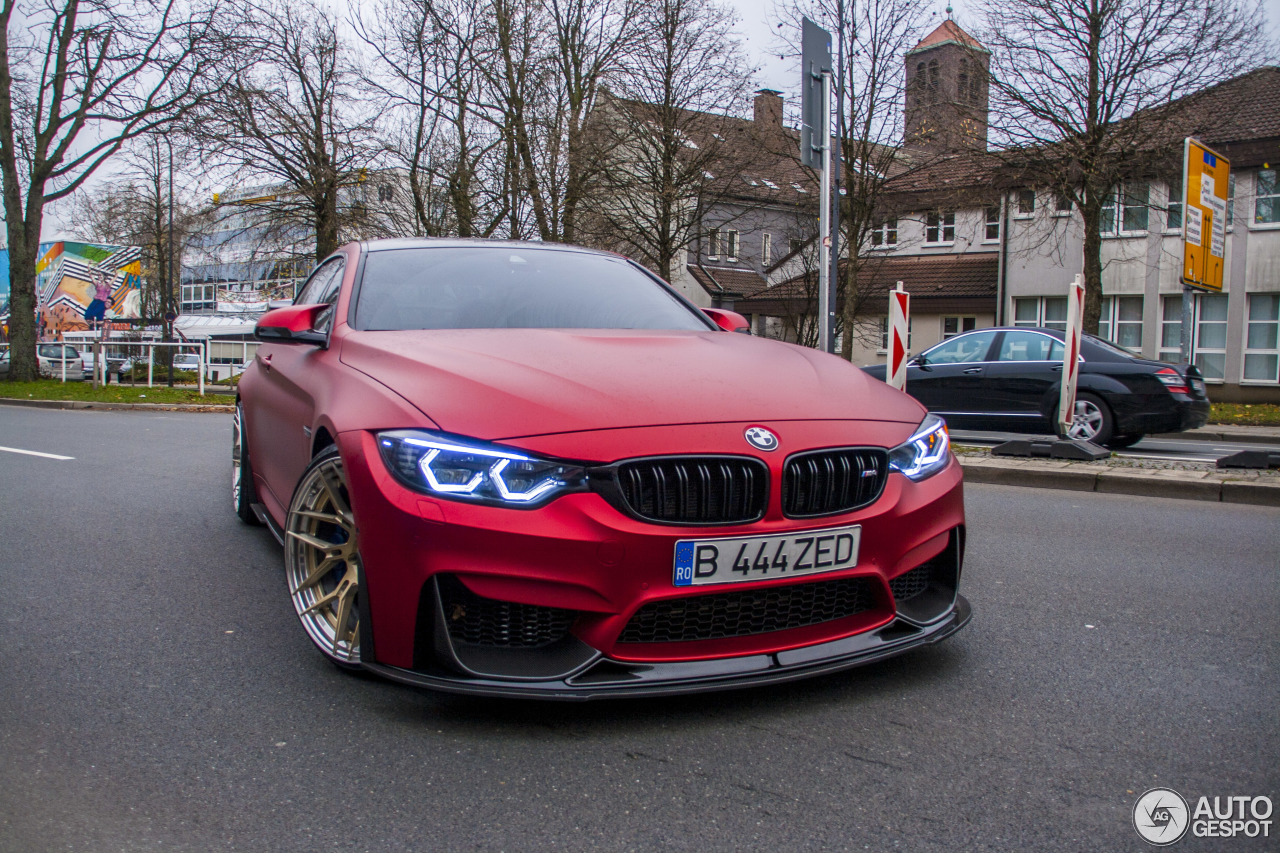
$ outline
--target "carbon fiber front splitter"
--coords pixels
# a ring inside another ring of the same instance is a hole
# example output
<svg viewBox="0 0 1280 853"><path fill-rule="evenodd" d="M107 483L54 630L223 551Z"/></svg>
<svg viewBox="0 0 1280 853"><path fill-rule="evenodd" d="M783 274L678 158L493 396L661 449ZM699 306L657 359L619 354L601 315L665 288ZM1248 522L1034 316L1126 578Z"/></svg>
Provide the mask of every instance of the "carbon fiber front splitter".
<svg viewBox="0 0 1280 853"><path fill-rule="evenodd" d="M374 663L363 663L364 670L401 683L457 694L564 701L688 694L779 683L813 677L864 665L944 640L966 625L973 614L967 599L957 595L954 607L942 618L926 626L918 626L900 618L880 628L843 639L777 653L694 662L639 664L616 662L600 656L582 666L571 675L553 680L502 680L460 676L444 671L427 673Z"/></svg>

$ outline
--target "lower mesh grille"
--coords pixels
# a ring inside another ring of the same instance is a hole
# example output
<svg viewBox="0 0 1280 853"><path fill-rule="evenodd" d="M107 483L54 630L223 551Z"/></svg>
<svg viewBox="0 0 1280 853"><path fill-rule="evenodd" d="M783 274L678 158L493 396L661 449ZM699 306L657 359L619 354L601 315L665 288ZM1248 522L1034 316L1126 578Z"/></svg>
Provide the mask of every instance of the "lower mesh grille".
<svg viewBox="0 0 1280 853"><path fill-rule="evenodd" d="M536 648L548 645L564 638L578 615L577 611L509 602L481 597L470 591L456 577L441 575L438 581L445 622L451 639L456 643L498 648Z"/></svg>
<svg viewBox="0 0 1280 853"><path fill-rule="evenodd" d="M895 578L889 582L890 588L896 602L902 602L910 599L923 592L928 588L931 577L932 567L931 563L926 563Z"/></svg>
<svg viewBox="0 0 1280 853"><path fill-rule="evenodd" d="M644 606L633 616L619 638L619 643L651 643L684 642L740 637L805 627L854 615L874 607L874 595L871 583L867 578L845 579L652 602Z"/></svg>

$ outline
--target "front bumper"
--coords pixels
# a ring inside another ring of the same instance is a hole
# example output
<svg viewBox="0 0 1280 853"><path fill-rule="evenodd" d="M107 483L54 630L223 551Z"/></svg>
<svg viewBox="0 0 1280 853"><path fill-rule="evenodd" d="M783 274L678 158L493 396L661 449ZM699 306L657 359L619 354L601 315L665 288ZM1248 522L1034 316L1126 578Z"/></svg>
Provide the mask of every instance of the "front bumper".
<svg viewBox="0 0 1280 853"><path fill-rule="evenodd" d="M969 621L969 606L957 593L963 557L963 498L958 463L919 484L893 473L878 500L861 510L815 519L785 518L781 511L780 467L786 453L764 457L773 475L768 513L759 521L726 528L681 527L647 522L624 515L597 494L572 494L534 510L505 509L436 499L404 487L385 469L371 433L345 433L339 437L361 539L361 659L365 668L394 680L460 693L563 699L692 692L790 680L848 668L941 640ZM855 525L863 530L857 566L821 574L691 588L673 585L673 553L677 540L703 537L766 535ZM633 634L643 612L732 614L766 611L767 629L680 639ZM832 445L831 424L789 425L785 434L799 449ZM615 436L576 437L582 457L601 458L616 446L636 446ZM741 425L697 426L704 448L731 446L726 438L740 438ZM840 597L851 606L819 621L806 620L805 602ZM863 439L884 447L901 440L891 425ZM667 436L668 445L692 446L683 436ZM800 618L775 618L775 612L797 613Z"/></svg>
<svg viewBox="0 0 1280 853"><path fill-rule="evenodd" d="M939 622L921 628L904 619L897 619L882 628L814 646L771 654L693 662L644 664L620 664L601 657L566 678L535 681L516 681L477 677L462 677L442 672L431 673L372 663L362 665L369 671L398 682L457 694L554 700L580 700L688 694L781 683L834 673L883 660L948 638L967 624L972 614L970 603L962 596L957 596L954 605Z"/></svg>

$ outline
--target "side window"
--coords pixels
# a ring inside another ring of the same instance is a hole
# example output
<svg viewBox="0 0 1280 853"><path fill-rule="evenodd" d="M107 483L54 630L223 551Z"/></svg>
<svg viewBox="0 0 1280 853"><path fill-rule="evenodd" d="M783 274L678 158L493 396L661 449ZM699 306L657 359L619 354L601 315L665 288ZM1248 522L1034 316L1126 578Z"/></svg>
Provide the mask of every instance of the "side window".
<svg viewBox="0 0 1280 853"><path fill-rule="evenodd" d="M325 304L330 307L318 315L315 325L317 331L328 332L332 326L333 310L343 279L344 259L340 257L326 262L312 277L305 286L296 304Z"/></svg>
<svg viewBox="0 0 1280 853"><path fill-rule="evenodd" d="M985 360L996 333L992 330L954 336L924 354L928 364L946 364L980 362Z"/></svg>
<svg viewBox="0 0 1280 853"><path fill-rule="evenodd" d="M304 284L295 300L295 304L302 305L322 304L333 301L336 296L337 288L341 282L341 272L343 268L343 258L334 258L327 262L316 270Z"/></svg>
<svg viewBox="0 0 1280 853"><path fill-rule="evenodd" d="M1047 361L1056 358L1061 361L1063 348L1061 343L1045 335L1031 332L1011 331L1005 333L998 357L1000 362Z"/></svg>

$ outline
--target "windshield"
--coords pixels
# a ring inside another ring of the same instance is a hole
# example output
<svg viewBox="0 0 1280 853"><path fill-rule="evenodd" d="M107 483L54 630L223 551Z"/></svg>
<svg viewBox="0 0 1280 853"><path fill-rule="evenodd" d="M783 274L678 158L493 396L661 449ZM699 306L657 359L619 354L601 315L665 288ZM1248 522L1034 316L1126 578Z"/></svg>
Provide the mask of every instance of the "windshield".
<svg viewBox="0 0 1280 853"><path fill-rule="evenodd" d="M369 252L365 262L353 323L361 331L497 328L566 328L688 330L707 331L709 324L664 288L624 259L580 252L523 247L479 246L400 249Z"/></svg>

